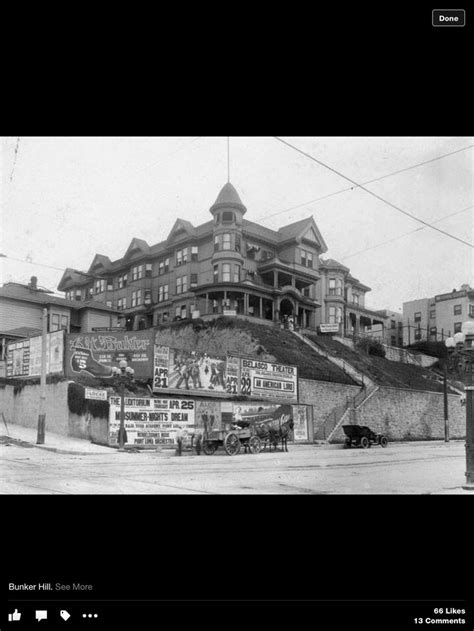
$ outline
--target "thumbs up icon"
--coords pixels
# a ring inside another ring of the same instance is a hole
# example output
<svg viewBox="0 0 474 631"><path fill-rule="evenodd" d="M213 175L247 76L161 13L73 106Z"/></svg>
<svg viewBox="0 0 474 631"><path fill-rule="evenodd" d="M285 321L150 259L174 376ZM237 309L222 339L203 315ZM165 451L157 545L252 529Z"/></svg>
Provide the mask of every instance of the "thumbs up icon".
<svg viewBox="0 0 474 631"><path fill-rule="evenodd" d="M20 614L16 608L15 611L13 613L9 613L8 616L8 620L11 621L20 621L21 616L21 612Z"/></svg>

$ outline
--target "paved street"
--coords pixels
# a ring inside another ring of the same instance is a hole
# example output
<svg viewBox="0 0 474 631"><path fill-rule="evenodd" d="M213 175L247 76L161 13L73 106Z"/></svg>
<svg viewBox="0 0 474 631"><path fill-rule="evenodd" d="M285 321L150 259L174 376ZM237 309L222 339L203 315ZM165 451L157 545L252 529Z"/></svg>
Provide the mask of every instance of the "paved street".
<svg viewBox="0 0 474 631"><path fill-rule="evenodd" d="M385 449L375 446L368 449L344 449L340 446L302 445L289 445L289 453L278 452L231 456L220 450L212 456L184 454L180 459L172 451L129 453L103 447L91 446L85 441L74 441L75 450L56 450L35 446L34 442L8 441L0 441L0 493L5 494L303 494L421 494L442 493L449 494L470 493L463 490L465 463L465 441L392 443ZM78 450L77 445L83 443L83 451Z"/></svg>

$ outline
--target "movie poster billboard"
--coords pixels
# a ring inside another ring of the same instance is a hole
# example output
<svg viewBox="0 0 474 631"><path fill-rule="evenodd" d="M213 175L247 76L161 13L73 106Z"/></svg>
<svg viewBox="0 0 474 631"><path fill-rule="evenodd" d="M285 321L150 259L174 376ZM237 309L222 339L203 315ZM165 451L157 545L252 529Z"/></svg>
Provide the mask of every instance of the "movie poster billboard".
<svg viewBox="0 0 474 631"><path fill-rule="evenodd" d="M293 406L285 404L250 403L232 403L232 425L243 427L254 425L258 426L264 425L270 429L278 430L282 424L290 420L293 416ZM230 427L225 429L231 429Z"/></svg>
<svg viewBox="0 0 474 631"><path fill-rule="evenodd" d="M195 426L195 416L196 404L194 400L169 398L165 399L153 398L144 398L124 397L124 426L126 434L125 444L146 447L167 445L172 446L177 443L177 432L184 430L192 430ZM120 397L111 396L109 400L109 445L118 444L120 424Z"/></svg>
<svg viewBox="0 0 474 631"><path fill-rule="evenodd" d="M216 394L224 395L226 391L226 358L211 356L205 352L197 351L180 350L155 344L154 355L153 390L158 393L163 391L174 392L180 390L187 393L200 394Z"/></svg>
<svg viewBox="0 0 474 631"><path fill-rule="evenodd" d="M37 376L41 375L42 352L42 336L37 336L17 342L9 343L7 347L7 377L26 376ZM64 349L64 330L53 332L46 335L46 374L63 372Z"/></svg>
<svg viewBox="0 0 474 631"><path fill-rule="evenodd" d="M196 400L195 424L197 428L208 432L222 429L222 415L221 406L225 404L217 400Z"/></svg>
<svg viewBox="0 0 474 631"><path fill-rule="evenodd" d="M294 366L285 365L248 358L241 358L240 379L240 394L263 399L281 399L287 402L292 402L297 403L298 399L297 382L297 368Z"/></svg>
<svg viewBox="0 0 474 631"><path fill-rule="evenodd" d="M149 379L153 373L153 347L154 333L152 329L143 331L113 332L76 334L66 335L66 347L65 370L67 376L74 377L85 374L95 377L112 377L112 367L119 367L119 362L124 358L127 362L129 367L133 368L135 372L135 378L142 379Z"/></svg>
<svg viewBox="0 0 474 631"><path fill-rule="evenodd" d="M309 441L309 432L308 427L310 419L309 417L310 413L310 407L305 405L300 405L296 406L292 406L293 410L294 430L294 438L295 442L304 441Z"/></svg>

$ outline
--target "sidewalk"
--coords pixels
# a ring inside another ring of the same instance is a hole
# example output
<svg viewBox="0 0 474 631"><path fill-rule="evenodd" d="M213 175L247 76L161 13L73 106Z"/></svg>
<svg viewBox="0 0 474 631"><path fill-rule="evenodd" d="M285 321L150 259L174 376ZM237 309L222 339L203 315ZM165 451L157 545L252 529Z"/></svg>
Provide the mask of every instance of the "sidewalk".
<svg viewBox="0 0 474 631"><path fill-rule="evenodd" d="M45 441L43 445L36 445L37 435L37 429L33 428L25 427L9 423L7 429L3 423L0 427L0 442L7 445L10 439L12 444L22 445L23 442L25 447L35 447L59 453L80 455L99 454L110 454L118 451L111 447L94 444L86 440L62 435L50 432L46 428L45 437Z"/></svg>

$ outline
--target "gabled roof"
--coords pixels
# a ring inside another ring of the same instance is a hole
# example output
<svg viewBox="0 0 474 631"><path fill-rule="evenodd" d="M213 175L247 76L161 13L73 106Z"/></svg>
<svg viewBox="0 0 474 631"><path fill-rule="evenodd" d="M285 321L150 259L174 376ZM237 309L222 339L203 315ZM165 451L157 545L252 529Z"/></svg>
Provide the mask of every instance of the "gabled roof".
<svg viewBox="0 0 474 631"><path fill-rule="evenodd" d="M196 231L194 227L191 222L178 218L172 228L168 236L167 241L168 242L170 241L181 232L186 234L186 236L194 236Z"/></svg>
<svg viewBox="0 0 474 631"><path fill-rule="evenodd" d="M100 254L96 254L93 260L89 269L89 272L91 272L95 269L96 270L101 267L106 271L110 266L111 262L109 258L109 257Z"/></svg>
<svg viewBox="0 0 474 631"><path fill-rule="evenodd" d="M90 281L91 277L88 273L84 273L74 269L70 268L66 268L60 281L58 285L58 291L64 291L66 286L69 285L68 281L72 281L72 285L76 286L80 284L86 284Z"/></svg>
<svg viewBox="0 0 474 631"><path fill-rule="evenodd" d="M355 278L349 274L348 274L346 278L346 282L347 281L357 286L357 287L366 291L371 291L370 287L362 283L356 278Z"/></svg>
<svg viewBox="0 0 474 631"><path fill-rule="evenodd" d="M300 243L304 240L315 242L322 252L327 252L327 246L312 216L309 217L279 228L278 232L280 236L280 243L291 240L295 240Z"/></svg>
<svg viewBox="0 0 474 631"><path fill-rule="evenodd" d="M122 260L132 257L132 255L137 253L144 254L148 254L150 249L149 246L145 240L137 238L133 238Z"/></svg>

